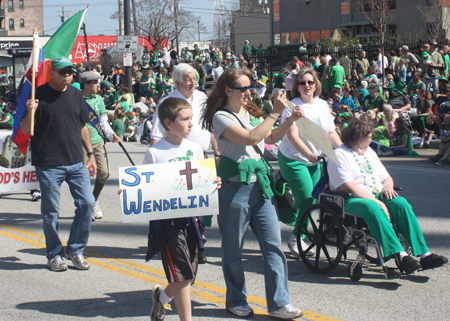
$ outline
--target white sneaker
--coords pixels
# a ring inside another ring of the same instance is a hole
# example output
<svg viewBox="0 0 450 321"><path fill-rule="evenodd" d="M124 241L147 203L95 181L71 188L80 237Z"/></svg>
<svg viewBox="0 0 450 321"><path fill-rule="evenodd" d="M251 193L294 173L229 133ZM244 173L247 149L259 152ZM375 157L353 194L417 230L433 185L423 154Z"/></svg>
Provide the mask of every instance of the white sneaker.
<svg viewBox="0 0 450 321"><path fill-rule="evenodd" d="M40 191L34 191L31 196L32 201L39 201L37 200L41 199L41 195Z"/></svg>
<svg viewBox="0 0 450 321"><path fill-rule="evenodd" d="M103 216L101 209L99 205L99 201L95 201L93 209L93 218L97 219L101 219Z"/></svg>
<svg viewBox="0 0 450 321"><path fill-rule="evenodd" d="M288 243L288 247L292 255L298 258L300 258L300 256L298 248L296 236L292 235L289 240ZM301 244L303 251L304 251L310 246L306 244L302 238L301 240ZM306 253L306 256L312 256L316 253L312 250L311 250Z"/></svg>
<svg viewBox="0 0 450 321"><path fill-rule="evenodd" d="M271 318L280 319L292 319L297 318L303 316L303 312L299 309L291 305L293 304L289 304L278 310L272 312L268 312Z"/></svg>
<svg viewBox="0 0 450 321"><path fill-rule="evenodd" d="M254 313L253 309L247 304L246 305L234 307L232 308L227 308L227 310L231 312L233 314L240 317L247 317L253 315Z"/></svg>

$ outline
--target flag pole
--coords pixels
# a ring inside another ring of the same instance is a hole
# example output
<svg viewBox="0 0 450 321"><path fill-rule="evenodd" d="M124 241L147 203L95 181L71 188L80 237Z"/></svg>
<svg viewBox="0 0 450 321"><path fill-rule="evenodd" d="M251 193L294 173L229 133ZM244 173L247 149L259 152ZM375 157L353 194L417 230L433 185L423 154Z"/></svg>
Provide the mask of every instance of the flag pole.
<svg viewBox="0 0 450 321"><path fill-rule="evenodd" d="M35 34L37 33L37 29L35 27L33 30L33 45L32 66L32 84L31 99L35 101L35 96L36 76L36 69L37 61L36 47ZM31 136L34 136L34 115L35 111L34 107L31 111L31 117L30 132Z"/></svg>

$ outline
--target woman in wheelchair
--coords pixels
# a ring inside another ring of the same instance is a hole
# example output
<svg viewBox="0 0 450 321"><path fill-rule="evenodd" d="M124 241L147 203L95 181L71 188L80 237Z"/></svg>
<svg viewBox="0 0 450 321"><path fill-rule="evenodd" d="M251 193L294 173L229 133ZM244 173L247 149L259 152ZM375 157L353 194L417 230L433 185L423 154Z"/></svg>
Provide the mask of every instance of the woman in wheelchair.
<svg viewBox="0 0 450 321"><path fill-rule="evenodd" d="M394 190L394 183L392 178L388 173L376 154L369 146L372 140L373 130L373 124L354 118L343 131L342 136L343 145L335 150L340 163L340 167L332 161L328 161L328 170L331 190L338 190L353 193L352 197L345 201L345 211L353 214L364 219L369 228L372 235L382 246L385 257L395 256L401 270L408 274L421 268L425 269L438 267L448 262L447 258L439 255L430 253L425 241L419 225L411 206L404 198L399 196ZM408 255L404 250L393 228L394 223L398 232L404 236L411 246L413 255L420 257L420 262Z"/></svg>

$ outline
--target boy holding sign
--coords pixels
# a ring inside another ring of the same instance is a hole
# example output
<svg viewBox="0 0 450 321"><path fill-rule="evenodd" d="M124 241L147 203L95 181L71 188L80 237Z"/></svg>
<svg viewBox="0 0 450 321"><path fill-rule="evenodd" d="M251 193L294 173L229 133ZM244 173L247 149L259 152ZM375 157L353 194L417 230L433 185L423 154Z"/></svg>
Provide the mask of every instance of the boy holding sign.
<svg viewBox="0 0 450 321"><path fill-rule="evenodd" d="M150 226L148 248L146 260L150 259L161 250L161 258L169 284L163 291L159 285L154 286L152 296L151 320L163 320L166 307L170 301L174 299L181 320L191 320L192 316L190 296L190 285L194 283L198 267L198 249L203 247L202 235L204 228L203 218L199 217L185 218L151 221ZM181 161L192 161L204 158L203 150L199 144L186 140L190 133L193 125L192 118L192 110L190 104L185 100L177 98L166 98L158 108L158 116L161 123L166 130L167 136L149 148L146 153L143 164L151 164ZM216 180L218 190L222 186L219 176Z"/></svg>

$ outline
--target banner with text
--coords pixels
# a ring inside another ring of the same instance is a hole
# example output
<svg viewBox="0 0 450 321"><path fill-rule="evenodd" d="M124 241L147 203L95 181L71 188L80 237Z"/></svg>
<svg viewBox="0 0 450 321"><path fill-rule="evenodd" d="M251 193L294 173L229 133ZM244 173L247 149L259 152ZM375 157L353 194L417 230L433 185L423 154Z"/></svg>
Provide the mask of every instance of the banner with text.
<svg viewBox="0 0 450 321"><path fill-rule="evenodd" d="M119 184L122 191L121 196L122 219L124 223L144 221L211 215L219 214L218 201L218 191L214 182L216 176L215 159L201 159L203 160L155 164L119 168Z"/></svg>

